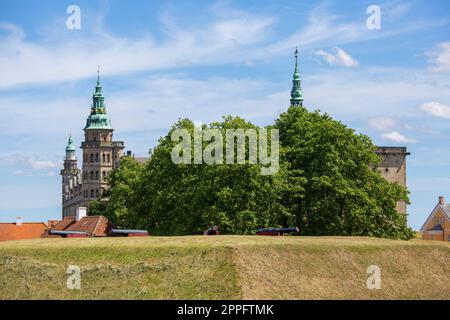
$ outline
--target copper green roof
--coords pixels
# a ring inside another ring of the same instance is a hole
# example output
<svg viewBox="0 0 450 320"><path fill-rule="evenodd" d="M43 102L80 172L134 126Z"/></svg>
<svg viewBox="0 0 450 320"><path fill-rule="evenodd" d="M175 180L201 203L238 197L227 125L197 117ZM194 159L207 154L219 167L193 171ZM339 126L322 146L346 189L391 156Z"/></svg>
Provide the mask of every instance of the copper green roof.
<svg viewBox="0 0 450 320"><path fill-rule="evenodd" d="M73 146L73 141L71 136L70 134L68 141L68 145L67 145L65 150L67 151L65 152L73 151L77 150L76 149L74 145Z"/></svg>
<svg viewBox="0 0 450 320"><path fill-rule="evenodd" d="M301 84L300 77L298 69L298 61L297 63L298 55L298 50L296 47L295 54L295 67L293 77L293 84L291 92L291 97L290 101L292 106L302 106L303 98L303 93L301 88Z"/></svg>
<svg viewBox="0 0 450 320"><path fill-rule="evenodd" d="M93 96L93 101L90 114L87 119L86 125L84 129L112 129L111 122L107 115L106 106L104 102L104 98L100 81L98 74L97 82Z"/></svg>

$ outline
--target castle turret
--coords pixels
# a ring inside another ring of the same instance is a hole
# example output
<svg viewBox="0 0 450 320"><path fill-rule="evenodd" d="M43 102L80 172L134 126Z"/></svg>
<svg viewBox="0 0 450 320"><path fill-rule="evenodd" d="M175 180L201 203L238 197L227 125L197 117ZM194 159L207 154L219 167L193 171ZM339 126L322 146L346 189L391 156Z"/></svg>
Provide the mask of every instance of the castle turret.
<svg viewBox="0 0 450 320"><path fill-rule="evenodd" d="M68 216L75 216L77 207L76 203L79 199L81 194L81 180L80 171L77 166L76 149L73 143L72 137L70 136L65 150L66 152L63 168L60 173L62 177L62 197L63 217Z"/></svg>
<svg viewBox="0 0 450 320"><path fill-rule="evenodd" d="M68 144L66 147L65 152L66 150L66 156L65 160L70 161L76 161L76 149L74 145L73 146L73 141L71 135L69 137Z"/></svg>
<svg viewBox="0 0 450 320"><path fill-rule="evenodd" d="M298 50L296 47L295 54L295 65L292 83L293 83L291 92L291 96L290 103L291 101L291 106L302 106L303 100L303 93L301 88L301 84L300 77L298 69Z"/></svg>

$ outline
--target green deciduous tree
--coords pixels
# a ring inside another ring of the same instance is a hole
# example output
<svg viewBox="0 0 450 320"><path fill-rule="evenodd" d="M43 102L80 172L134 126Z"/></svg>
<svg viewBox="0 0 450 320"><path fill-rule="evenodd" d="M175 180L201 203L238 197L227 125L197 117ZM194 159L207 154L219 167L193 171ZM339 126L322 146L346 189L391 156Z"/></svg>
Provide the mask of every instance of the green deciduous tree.
<svg viewBox="0 0 450 320"><path fill-rule="evenodd" d="M171 134L173 130L181 128L189 129L193 138L194 124L188 120L180 120L171 130L167 136L161 139L146 167L142 180L140 202L142 206L139 211L140 217L147 223L142 226L149 229L156 234L183 234L200 233L211 225L219 225L221 233L254 233L255 229L260 226L277 225L280 216L289 215L280 202L283 190L283 178L281 174L272 176L264 176L260 174L261 165L255 164L214 164L210 165L200 164L174 164L171 158L171 153L177 142L171 141ZM224 143L226 129L239 129L258 128L240 118L225 117L223 122L212 123L209 128L218 130L222 133ZM211 142L203 142L203 148Z"/></svg>
<svg viewBox="0 0 450 320"><path fill-rule="evenodd" d="M283 113L276 122L275 127L279 129L282 148L281 157L288 165L288 176L295 177L299 171L306 180L302 197L298 199L289 199L287 204L301 229L303 235L338 235L369 236L410 239L413 234L411 229L406 226L406 217L395 210L397 201L408 201L406 189L394 183L390 183L383 179L377 169L380 159L374 152L376 148L366 135L358 134L341 123L332 119L329 115L317 112L308 112L304 107L290 107L287 112Z"/></svg>
<svg viewBox="0 0 450 320"><path fill-rule="evenodd" d="M135 204L138 192L141 188L142 176L144 172L144 164L137 162L132 156L124 156L120 161L120 166L116 169L111 171L106 178L109 187L104 193L100 200L92 202L89 206L89 215L104 215L113 223L122 227L133 227L136 225Z"/></svg>

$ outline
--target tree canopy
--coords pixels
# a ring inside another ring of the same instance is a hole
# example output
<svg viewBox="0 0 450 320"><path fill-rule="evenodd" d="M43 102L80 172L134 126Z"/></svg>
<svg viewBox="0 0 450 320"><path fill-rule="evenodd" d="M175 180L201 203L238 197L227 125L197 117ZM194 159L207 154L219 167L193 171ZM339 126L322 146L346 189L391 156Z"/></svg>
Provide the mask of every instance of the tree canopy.
<svg viewBox="0 0 450 320"><path fill-rule="evenodd" d="M304 107L291 107L276 120L275 127L279 129L282 148L281 158L288 164L288 177L300 172L306 180L302 197L295 201L290 201L286 204L296 217L296 221L305 235L333 235L370 236L409 239L413 234L406 224L406 216L395 211L397 201L408 201L407 190L397 184L386 181L377 170L381 158L373 152L377 149L368 136L356 133L351 129L326 114L320 114L319 111L309 112Z"/></svg>
<svg viewBox="0 0 450 320"><path fill-rule="evenodd" d="M107 177L109 188L101 200L92 203L89 208L90 214L103 214L113 222L123 227L144 228L156 235L179 235L200 233L210 225L218 225L222 234L253 234L258 227L275 227L298 226L302 235L345 235L382 237L408 239L412 237L412 230L406 226L406 217L395 210L397 201L408 201L407 190L399 185L387 182L376 169L380 159L374 152L376 148L367 136L359 134L327 115L309 111L302 107L290 107L270 128L279 130L281 148L279 169L274 175L261 175L261 163L229 164L217 162L213 164L175 164L170 155L177 143L170 138L175 129L186 129L194 136L194 130L217 129L226 141L225 132L229 129L260 129L242 118L224 117L222 121L198 128L188 119L178 120L152 151L150 159L145 163L139 163L132 157L126 156L121 159L120 166ZM203 149L214 140L201 142ZM246 160L251 151L246 145ZM189 155L193 161L194 152Z"/></svg>

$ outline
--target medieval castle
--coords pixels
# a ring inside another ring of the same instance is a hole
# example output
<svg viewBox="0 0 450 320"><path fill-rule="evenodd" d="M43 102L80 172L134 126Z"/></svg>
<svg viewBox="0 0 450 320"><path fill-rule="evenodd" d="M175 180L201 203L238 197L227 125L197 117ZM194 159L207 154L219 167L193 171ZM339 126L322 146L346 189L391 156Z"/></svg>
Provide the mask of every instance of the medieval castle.
<svg viewBox="0 0 450 320"><path fill-rule="evenodd" d="M107 187L106 178L109 172L118 166L120 158L124 155L124 141L113 141L113 129L107 113L101 83L98 75L90 113L84 126L85 140L81 143L82 155L82 169L79 170L76 155L76 150L71 137L69 138L64 161L64 166L60 173L62 177L62 217L75 217L81 208L87 208L89 203L99 198ZM405 147L379 147L376 151L382 160L379 170L384 178L391 182L395 182L402 186L406 187L406 156L409 155ZM295 55L295 66L290 101L292 106L302 106L303 99L297 62L297 49ZM397 205L397 211L406 214L406 204L400 201Z"/></svg>

